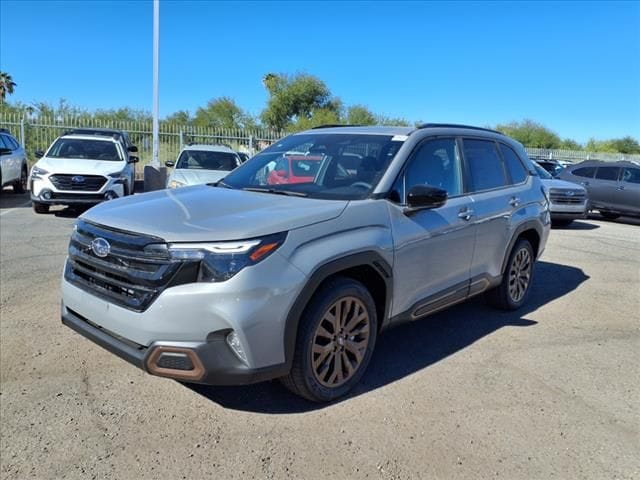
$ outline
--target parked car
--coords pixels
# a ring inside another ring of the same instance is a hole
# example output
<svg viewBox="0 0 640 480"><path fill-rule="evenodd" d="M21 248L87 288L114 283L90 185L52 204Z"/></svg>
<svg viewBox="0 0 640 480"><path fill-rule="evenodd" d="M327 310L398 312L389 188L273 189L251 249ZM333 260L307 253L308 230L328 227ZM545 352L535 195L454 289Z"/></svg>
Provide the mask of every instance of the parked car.
<svg viewBox="0 0 640 480"><path fill-rule="evenodd" d="M69 206L90 205L132 194L135 180L133 164L139 161L137 157L129 155L119 135L108 132L83 134L74 132L65 134L56 139L46 152L39 151L35 154L40 160L31 168L30 185L32 205L35 213L47 213L51 205L65 205Z"/></svg>
<svg viewBox="0 0 640 480"><path fill-rule="evenodd" d="M84 213L75 223L62 280L62 323L151 374L204 384L245 384L280 377L285 386L310 401L329 401L347 394L362 377L373 354L377 336L390 326L418 319L484 292L499 309L518 310L528 299L534 272L534 263L546 246L550 223L548 205L541 182L522 145L496 131L464 126L428 124L417 127L325 127L290 135L257 154L218 183L152 192L99 205ZM321 157L313 162L315 174L303 183L268 184L269 169L295 151ZM352 168L340 164L346 158Z"/></svg>
<svg viewBox="0 0 640 480"><path fill-rule="evenodd" d="M567 167L558 177L562 179L582 185L587 189L589 198L589 209L598 210L603 217L614 220L622 215L640 216L640 163L629 161L606 162L600 161L586 161L581 163Z"/></svg>
<svg viewBox="0 0 640 480"><path fill-rule="evenodd" d="M0 129L0 190L9 185L13 187L13 192L17 194L21 194L25 192L27 188L28 168L26 154L24 149L14 137L10 133L7 129Z"/></svg>
<svg viewBox="0 0 640 480"><path fill-rule="evenodd" d="M533 160L553 177L557 177L561 171L565 168L559 161L555 160L541 159L537 159L533 158Z"/></svg>
<svg viewBox="0 0 640 480"><path fill-rule="evenodd" d="M240 159L242 163L243 163L249 160L250 158L249 154L242 152L236 151L238 152L236 152Z"/></svg>
<svg viewBox="0 0 640 480"><path fill-rule="evenodd" d="M553 178L549 172L540 166L537 162L533 162L536 169L549 198L552 224L565 226L570 224L574 219L587 218L588 198L586 189L579 185L569 182Z"/></svg>
<svg viewBox="0 0 640 480"><path fill-rule="evenodd" d="M219 145L189 144L181 151L176 162L170 161L164 162L167 167L175 167L168 178L167 187L172 188L215 182L226 176L231 171L242 163L237 153L227 146Z"/></svg>
<svg viewBox="0 0 640 480"><path fill-rule="evenodd" d="M313 182L321 164L323 156L305 155L283 155L276 163L273 170L270 171L267 180L267 184L272 185L285 184L306 183Z"/></svg>

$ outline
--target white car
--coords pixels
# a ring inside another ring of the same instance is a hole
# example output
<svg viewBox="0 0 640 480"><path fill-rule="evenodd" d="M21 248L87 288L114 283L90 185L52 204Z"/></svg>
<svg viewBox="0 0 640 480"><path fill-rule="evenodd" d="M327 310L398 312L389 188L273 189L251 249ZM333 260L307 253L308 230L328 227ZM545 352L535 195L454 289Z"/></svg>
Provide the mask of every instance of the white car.
<svg viewBox="0 0 640 480"><path fill-rule="evenodd" d="M549 208L552 222L554 225L563 226L569 225L574 219L586 218L588 211L588 197L587 190L581 186L567 181L557 179L553 177L542 167L532 160L532 162L535 168L542 181L543 187L549 200Z"/></svg>
<svg viewBox="0 0 640 480"><path fill-rule="evenodd" d="M167 167L175 167L168 178L167 188L176 188L191 185L203 184L216 182L223 178L242 163L237 153L229 147L222 145L189 144L181 151L176 162L170 161L164 162Z"/></svg>
<svg viewBox="0 0 640 480"><path fill-rule="evenodd" d="M24 149L10 133L7 129L2 128L0 131L0 190L7 185L12 185L14 194L22 194L26 191L27 185L27 175L28 169L26 155Z"/></svg>
<svg viewBox="0 0 640 480"><path fill-rule="evenodd" d="M135 180L134 165L139 159L125 150L120 133L95 133L89 134L72 133L63 135L56 139L46 152L36 152L36 156L41 159L31 168L30 181L31 198L35 213L48 213L50 205L89 205L132 194Z"/></svg>

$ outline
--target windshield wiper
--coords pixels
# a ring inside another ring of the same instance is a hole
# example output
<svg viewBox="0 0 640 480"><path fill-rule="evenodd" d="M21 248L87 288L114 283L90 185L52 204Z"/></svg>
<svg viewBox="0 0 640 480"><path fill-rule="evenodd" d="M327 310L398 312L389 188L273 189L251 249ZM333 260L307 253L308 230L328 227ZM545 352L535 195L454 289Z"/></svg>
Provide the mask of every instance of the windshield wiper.
<svg viewBox="0 0 640 480"><path fill-rule="evenodd" d="M303 197L307 197L308 195L307 193L294 191L283 190L272 188L250 187L246 187L241 190L254 192L265 193L277 194L282 195Z"/></svg>
<svg viewBox="0 0 640 480"><path fill-rule="evenodd" d="M207 183L208 186L221 187L230 189L234 189L235 188L227 184L222 180L218 180L220 181L209 183Z"/></svg>

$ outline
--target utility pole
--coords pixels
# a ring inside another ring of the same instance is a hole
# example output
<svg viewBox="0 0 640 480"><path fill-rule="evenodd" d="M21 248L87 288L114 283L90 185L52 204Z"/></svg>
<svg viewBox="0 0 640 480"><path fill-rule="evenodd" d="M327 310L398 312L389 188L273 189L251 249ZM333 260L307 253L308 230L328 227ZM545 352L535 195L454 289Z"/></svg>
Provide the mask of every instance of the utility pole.
<svg viewBox="0 0 640 480"><path fill-rule="evenodd" d="M153 105L152 144L152 164L155 168L160 166L159 158L159 0L153 0Z"/></svg>

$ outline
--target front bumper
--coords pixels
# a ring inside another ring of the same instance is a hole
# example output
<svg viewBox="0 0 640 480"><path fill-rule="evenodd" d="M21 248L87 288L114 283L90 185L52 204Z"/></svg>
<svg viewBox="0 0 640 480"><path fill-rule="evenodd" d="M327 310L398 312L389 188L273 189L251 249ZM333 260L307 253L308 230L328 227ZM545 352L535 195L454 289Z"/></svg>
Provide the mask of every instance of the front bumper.
<svg viewBox="0 0 640 480"><path fill-rule="evenodd" d="M587 206L586 202L584 203L572 205L563 204L559 204L551 202L550 205L550 214L552 220L558 220L581 219L586 218L587 214Z"/></svg>
<svg viewBox="0 0 640 480"><path fill-rule="evenodd" d="M120 179L109 178L101 188L97 191L83 190L59 190L49 179L50 174L45 176L30 177L29 184L29 188L32 202L43 204L52 205L96 204L106 200L107 192L115 199L124 196L124 185Z"/></svg>
<svg viewBox="0 0 640 480"><path fill-rule="evenodd" d="M155 342L147 347L126 340L93 324L83 317L62 305L62 323L88 339L135 366L144 370L151 374L197 383L212 385L235 385L255 383L285 375L287 372L285 363L264 368L249 368L238 359L226 344L225 338L228 331L212 332L204 342ZM170 362L162 363L162 356L173 355Z"/></svg>

